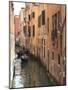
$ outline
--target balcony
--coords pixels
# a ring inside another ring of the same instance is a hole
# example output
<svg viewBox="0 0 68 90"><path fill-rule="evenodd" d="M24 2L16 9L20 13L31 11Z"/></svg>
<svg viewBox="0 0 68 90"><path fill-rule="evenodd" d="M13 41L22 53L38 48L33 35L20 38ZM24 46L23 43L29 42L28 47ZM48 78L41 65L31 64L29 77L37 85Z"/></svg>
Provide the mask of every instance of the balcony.
<svg viewBox="0 0 68 90"><path fill-rule="evenodd" d="M51 34L51 38L53 46L55 45L55 42L57 38L57 30L52 30Z"/></svg>

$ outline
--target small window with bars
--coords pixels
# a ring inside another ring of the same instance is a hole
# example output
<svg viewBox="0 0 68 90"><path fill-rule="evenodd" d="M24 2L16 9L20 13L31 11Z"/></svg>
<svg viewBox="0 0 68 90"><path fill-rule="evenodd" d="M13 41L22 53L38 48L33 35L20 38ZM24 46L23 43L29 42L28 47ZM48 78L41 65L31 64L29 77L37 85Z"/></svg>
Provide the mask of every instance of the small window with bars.
<svg viewBox="0 0 68 90"><path fill-rule="evenodd" d="M42 13L42 25L45 25L45 10L43 10Z"/></svg>
<svg viewBox="0 0 68 90"><path fill-rule="evenodd" d="M58 54L58 64L60 64L60 54Z"/></svg>
<svg viewBox="0 0 68 90"><path fill-rule="evenodd" d="M35 18L35 12L32 12L32 17Z"/></svg>
<svg viewBox="0 0 68 90"><path fill-rule="evenodd" d="M33 25L33 38L35 35L35 25Z"/></svg>
<svg viewBox="0 0 68 90"><path fill-rule="evenodd" d="M54 60L54 52L52 52L52 60Z"/></svg>
<svg viewBox="0 0 68 90"><path fill-rule="evenodd" d="M41 14L38 18L38 27L41 27Z"/></svg>

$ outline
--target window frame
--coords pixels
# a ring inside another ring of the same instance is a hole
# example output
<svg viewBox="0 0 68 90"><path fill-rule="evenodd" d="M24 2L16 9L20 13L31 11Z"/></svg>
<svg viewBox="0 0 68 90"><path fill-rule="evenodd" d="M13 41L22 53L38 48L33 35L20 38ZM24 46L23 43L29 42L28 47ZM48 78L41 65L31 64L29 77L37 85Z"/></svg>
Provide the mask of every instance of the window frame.
<svg viewBox="0 0 68 90"><path fill-rule="evenodd" d="M42 25L45 25L45 10L42 10Z"/></svg>
<svg viewBox="0 0 68 90"><path fill-rule="evenodd" d="M33 38L35 35L35 25L33 25Z"/></svg>

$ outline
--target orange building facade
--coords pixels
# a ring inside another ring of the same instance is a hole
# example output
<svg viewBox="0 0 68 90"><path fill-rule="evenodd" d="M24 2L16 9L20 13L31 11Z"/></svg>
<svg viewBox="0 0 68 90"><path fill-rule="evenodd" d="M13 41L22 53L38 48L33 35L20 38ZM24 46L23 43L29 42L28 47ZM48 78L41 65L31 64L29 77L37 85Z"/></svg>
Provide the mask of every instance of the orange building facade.
<svg viewBox="0 0 68 90"><path fill-rule="evenodd" d="M56 81L57 82L61 85L64 85L66 82L66 5L54 4L48 4L32 3L26 3L26 6L23 12L23 30L24 30L26 34L25 39L25 46L30 52L31 53L35 56L40 58L41 63L46 67L48 72Z"/></svg>

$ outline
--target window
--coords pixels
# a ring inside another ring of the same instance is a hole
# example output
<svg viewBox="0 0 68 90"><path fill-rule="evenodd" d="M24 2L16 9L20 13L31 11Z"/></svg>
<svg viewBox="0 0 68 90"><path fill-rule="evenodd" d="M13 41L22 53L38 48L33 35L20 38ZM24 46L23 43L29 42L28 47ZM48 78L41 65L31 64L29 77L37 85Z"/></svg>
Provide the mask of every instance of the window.
<svg viewBox="0 0 68 90"><path fill-rule="evenodd" d="M44 47L44 59L45 57L45 45Z"/></svg>
<svg viewBox="0 0 68 90"><path fill-rule="evenodd" d="M54 14L52 17L52 30L54 30Z"/></svg>
<svg viewBox="0 0 68 90"><path fill-rule="evenodd" d="M62 35L60 35L60 42L61 54L62 56Z"/></svg>
<svg viewBox="0 0 68 90"><path fill-rule="evenodd" d="M42 13L42 25L45 25L45 10L43 10Z"/></svg>
<svg viewBox="0 0 68 90"><path fill-rule="evenodd" d="M54 60L54 52L52 52L52 60Z"/></svg>
<svg viewBox="0 0 68 90"><path fill-rule="evenodd" d="M47 20L47 25L48 31L49 33L49 17Z"/></svg>
<svg viewBox="0 0 68 90"><path fill-rule="evenodd" d="M52 17L52 29L56 31L57 29L57 13L55 13Z"/></svg>
<svg viewBox="0 0 68 90"><path fill-rule="evenodd" d="M24 22L26 22L26 17L24 17Z"/></svg>
<svg viewBox="0 0 68 90"><path fill-rule="evenodd" d="M57 30L58 24L57 26L58 18L57 13L55 13L52 17L52 39L54 42L57 37L57 32L58 28Z"/></svg>
<svg viewBox="0 0 68 90"><path fill-rule="evenodd" d="M31 34L31 28L32 27L28 26L28 35L30 38Z"/></svg>
<svg viewBox="0 0 68 90"><path fill-rule="evenodd" d="M54 30L55 32L54 27L55 29L54 22L54 14L52 17L52 27L51 38L53 42L55 39L55 37Z"/></svg>
<svg viewBox="0 0 68 90"><path fill-rule="evenodd" d="M57 18L58 20L57 16L57 12L54 16L54 33L56 39L57 37Z"/></svg>
<svg viewBox="0 0 68 90"><path fill-rule="evenodd" d="M27 34L27 26L25 26L27 25L23 26L23 30L25 37Z"/></svg>
<svg viewBox="0 0 68 90"><path fill-rule="evenodd" d="M49 59L49 49L48 51L48 61Z"/></svg>
<svg viewBox="0 0 68 90"><path fill-rule="evenodd" d="M35 35L35 25L33 25L33 38Z"/></svg>
<svg viewBox="0 0 68 90"><path fill-rule="evenodd" d="M41 14L38 18L38 27L42 26L41 25Z"/></svg>
<svg viewBox="0 0 68 90"><path fill-rule="evenodd" d="M58 64L60 64L60 55L58 53Z"/></svg>
<svg viewBox="0 0 68 90"><path fill-rule="evenodd" d="M58 13L58 30L60 30L60 26L61 18L61 14L59 10Z"/></svg>
<svg viewBox="0 0 68 90"><path fill-rule="evenodd" d="M58 17L57 19L57 13L54 15L55 19L54 23L55 25L55 31L57 31L57 21Z"/></svg>
<svg viewBox="0 0 68 90"><path fill-rule="evenodd" d="M49 70L49 53L50 55L49 51L49 49L47 55L48 53L48 72Z"/></svg>
<svg viewBox="0 0 68 90"><path fill-rule="evenodd" d="M30 15L28 15L29 20L30 22Z"/></svg>
<svg viewBox="0 0 68 90"><path fill-rule="evenodd" d="M32 17L35 18L35 12L32 12Z"/></svg>
<svg viewBox="0 0 68 90"><path fill-rule="evenodd" d="M43 41L44 39L42 37L41 41L41 45L43 45Z"/></svg>

